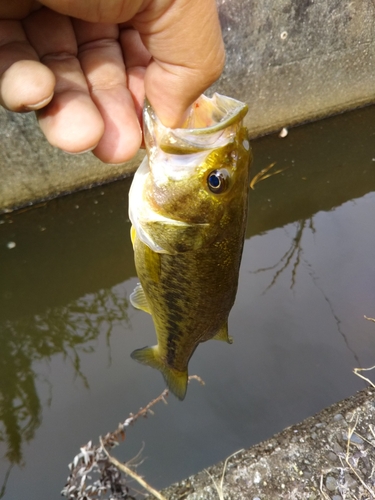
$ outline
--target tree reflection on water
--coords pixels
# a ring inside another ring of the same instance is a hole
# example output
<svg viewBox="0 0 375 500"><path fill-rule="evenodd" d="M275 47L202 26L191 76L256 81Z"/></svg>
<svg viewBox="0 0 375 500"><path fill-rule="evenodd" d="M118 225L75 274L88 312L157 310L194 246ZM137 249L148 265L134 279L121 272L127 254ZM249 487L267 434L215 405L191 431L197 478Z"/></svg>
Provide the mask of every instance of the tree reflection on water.
<svg viewBox="0 0 375 500"><path fill-rule="evenodd" d="M303 237L306 230L311 232L312 234L316 233L316 229L314 225L313 217L296 221L293 225L296 229L290 245L286 252L278 259L276 263L270 266L260 268L254 271L249 271L253 274L269 271L275 271L271 281L261 294L264 294L274 286L280 276L290 268L291 269L290 288L292 291L296 284L297 273L298 269L301 264L307 269L308 273L314 284L323 297L329 308L331 314L335 321L337 330L341 336L347 348L351 353L356 362L357 366L361 368L361 363L357 354L351 345L346 334L342 328L342 322L335 310L333 303L319 283L318 276L310 262L303 256L304 252L303 247Z"/></svg>
<svg viewBox="0 0 375 500"><path fill-rule="evenodd" d="M89 343L104 334L109 339L113 328L118 325L128 326L127 310L128 304L125 288L120 284L111 288L88 294L64 306L51 308L40 314L15 320L7 319L0 321L0 441L6 444L5 458L12 464L22 464L22 444L31 440L41 423L41 405L36 386L38 374L35 370L35 361L49 361L54 354L63 354L64 358L71 362L76 375L80 377L87 387L88 383L81 369L80 354L93 352L93 346ZM0 490L0 498L4 495L5 487Z"/></svg>
<svg viewBox="0 0 375 500"><path fill-rule="evenodd" d="M301 261L301 258L303 254L302 239L305 228L307 227L315 234L315 230L313 222L313 218L309 218L295 222L296 230L295 235L290 246L278 261L273 265L268 267L260 268L251 273L255 274L266 271L276 270L272 280L263 293L264 294L274 285L281 274L291 265L291 281L290 288L293 289L296 283L296 278L297 270Z"/></svg>

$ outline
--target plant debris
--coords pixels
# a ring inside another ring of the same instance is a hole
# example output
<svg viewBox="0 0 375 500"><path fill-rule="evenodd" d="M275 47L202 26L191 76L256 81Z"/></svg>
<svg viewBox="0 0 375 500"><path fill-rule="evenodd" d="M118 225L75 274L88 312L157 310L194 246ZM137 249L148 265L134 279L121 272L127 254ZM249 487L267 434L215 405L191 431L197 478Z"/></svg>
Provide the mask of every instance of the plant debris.
<svg viewBox="0 0 375 500"><path fill-rule="evenodd" d="M254 189L256 184L272 176L283 172L289 168L288 166L275 171L270 173L269 172L276 164L276 162L271 163L271 164L264 168L253 177L250 183L250 187L253 191Z"/></svg>
<svg viewBox="0 0 375 500"><path fill-rule="evenodd" d="M120 423L115 431L108 433L103 437L99 437L99 444L93 445L92 441L81 447L80 451L69 465L70 473L61 494L70 500L94 500L98 499L119 500L136 500L130 493L126 483L126 475L130 475L134 479L146 490L159 500L166 500L164 496L157 491L131 468L131 461L123 464L109 454L109 450L119 445L125 438L127 428L136 422L141 417L145 418L153 412L151 408L157 403L161 401L165 403L170 392L166 388L162 393L135 414L131 414L124 422ZM193 379L204 385L202 379L196 375L189 376L189 381Z"/></svg>

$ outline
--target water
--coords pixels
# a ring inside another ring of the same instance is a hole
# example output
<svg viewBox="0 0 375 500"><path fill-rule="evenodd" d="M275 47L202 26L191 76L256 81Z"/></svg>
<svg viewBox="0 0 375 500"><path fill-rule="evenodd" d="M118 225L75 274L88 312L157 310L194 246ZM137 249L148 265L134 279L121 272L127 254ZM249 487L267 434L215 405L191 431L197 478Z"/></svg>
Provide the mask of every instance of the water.
<svg viewBox="0 0 375 500"><path fill-rule="evenodd" d="M137 470L158 489L225 458L239 448L247 447L345 397L364 386L352 372L354 367L375 365L375 325L363 316L375 317L375 227L375 108L371 107L291 130L285 139L272 136L253 141L254 173L276 161L275 169L287 167L285 171L258 183L250 195L249 218L237 300L230 316L229 329L235 340L233 346L214 341L199 346L190 363L190 373L200 375L207 384L203 387L193 381L183 404L172 397L155 408L155 416L138 421L128 432L125 443L116 452L121 461L134 457L143 446L144 461ZM151 317L129 306L128 298L136 283L127 215L127 193L131 180L126 180L62 198L26 211L0 216L0 496L10 500L25 498L57 499L68 474L67 465L84 443L116 428L118 423L157 396L165 387L160 374L129 359L132 350L156 342Z"/></svg>

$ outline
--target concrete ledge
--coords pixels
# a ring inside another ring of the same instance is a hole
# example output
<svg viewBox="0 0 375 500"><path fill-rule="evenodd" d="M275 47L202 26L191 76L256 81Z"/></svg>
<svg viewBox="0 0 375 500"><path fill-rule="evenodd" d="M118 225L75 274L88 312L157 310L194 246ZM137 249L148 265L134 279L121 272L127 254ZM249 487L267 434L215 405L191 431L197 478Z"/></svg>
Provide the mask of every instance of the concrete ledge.
<svg viewBox="0 0 375 500"><path fill-rule="evenodd" d="M375 102L375 6L373 2L326 0L268 0L264 2L253 0L217 0L227 53L227 61L224 73L211 90L235 97L248 103L250 110L245 120L252 138L278 129ZM130 163L119 165L104 165L90 153L79 156L69 156L50 147L40 132L33 115L17 115L0 110L0 213L58 195L116 179L130 174L141 161L142 152Z"/></svg>
<svg viewBox="0 0 375 500"><path fill-rule="evenodd" d="M247 450L240 451L226 462L222 462L202 472L168 488L162 492L168 500L217 500L219 496L213 481L219 486L223 476L222 498L229 500L306 500L355 498L370 499L375 493L373 472L375 464L375 437L373 430L375 415L375 389L368 388L347 399L335 404L298 424L290 427L266 441Z"/></svg>
<svg viewBox="0 0 375 500"><path fill-rule="evenodd" d="M0 109L0 213L48 199L77 190L117 179L130 174L136 169L144 155L144 151L140 151L132 161L124 164L116 165L105 164L90 153L78 155L70 155L51 146L44 137L36 121L34 113L19 115Z"/></svg>

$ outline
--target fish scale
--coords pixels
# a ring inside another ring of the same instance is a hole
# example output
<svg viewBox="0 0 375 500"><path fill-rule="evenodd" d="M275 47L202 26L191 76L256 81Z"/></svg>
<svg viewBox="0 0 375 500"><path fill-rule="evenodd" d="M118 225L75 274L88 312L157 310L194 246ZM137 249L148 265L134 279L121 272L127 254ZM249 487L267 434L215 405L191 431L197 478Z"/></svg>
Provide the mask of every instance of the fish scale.
<svg viewBox="0 0 375 500"><path fill-rule="evenodd" d="M164 358L168 365L180 371L186 370L187 363L195 349L197 344L213 337L220 329L227 320L226 311L232 307L235 293L233 279L235 275L230 267L223 265L221 258L221 249L217 248L216 253L206 256L207 252L191 252L184 254L172 255L160 254L161 264L161 274L158 282L150 282L148 270L143 264L136 259L136 267L153 317L158 337L163 340L159 344L160 356ZM221 302L217 302L217 285L225 290L220 290ZM221 278L219 285L213 277L219 271ZM141 256L137 249L137 245L144 245L141 241L136 241L135 254ZM204 288L200 287L202 281L210 284ZM194 297L193 301L189 300Z"/></svg>

